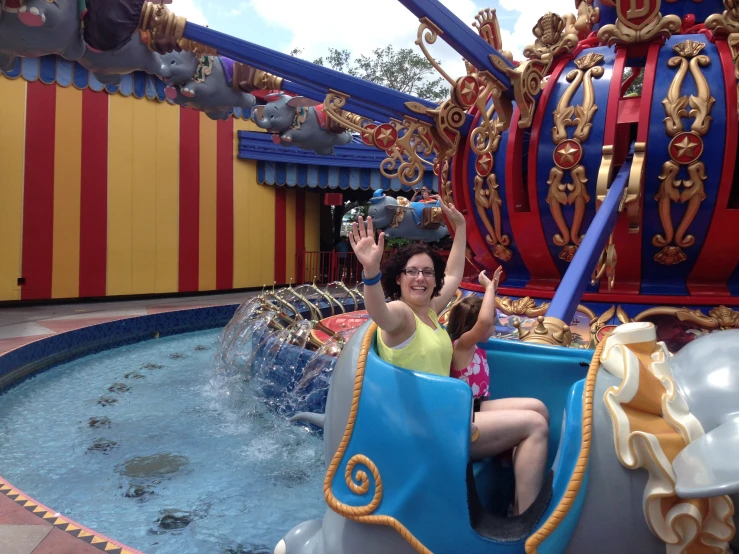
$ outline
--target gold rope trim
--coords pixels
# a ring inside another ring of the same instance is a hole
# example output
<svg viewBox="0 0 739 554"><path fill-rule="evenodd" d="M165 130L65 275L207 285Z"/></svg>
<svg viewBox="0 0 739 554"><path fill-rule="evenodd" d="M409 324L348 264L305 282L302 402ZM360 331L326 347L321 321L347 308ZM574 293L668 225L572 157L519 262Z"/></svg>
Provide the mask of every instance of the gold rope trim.
<svg viewBox="0 0 739 554"><path fill-rule="evenodd" d="M349 444L355 423L362 389L367 357L373 336L377 329L377 324L373 322L368 329L363 339L360 349L356 372L352 402L349 416L342 440L328 468L324 482L324 497L329 507L338 514L351 520L363 523L389 526L395 530L420 554L433 554L407 528L394 518L387 516L375 516L371 515L377 508L381 502L383 490L381 476L375 464L366 456L359 454L352 457L348 462L345 473L345 478L348 486L355 494L366 494L370 488L367 473L360 470L352 478L352 472L358 463L370 469L376 484L375 493L371 502L364 506L350 506L339 501L332 492L332 482Z"/></svg>
<svg viewBox="0 0 739 554"><path fill-rule="evenodd" d="M602 341L596 348L586 378L583 397L582 445L576 466L565 493L555 510L537 532L528 539L525 544L526 554L536 554L538 546L555 530L568 513L576 498L581 487L584 475L587 467L591 445L593 413L593 401L596 378L600 363L600 358L606 341Z"/></svg>

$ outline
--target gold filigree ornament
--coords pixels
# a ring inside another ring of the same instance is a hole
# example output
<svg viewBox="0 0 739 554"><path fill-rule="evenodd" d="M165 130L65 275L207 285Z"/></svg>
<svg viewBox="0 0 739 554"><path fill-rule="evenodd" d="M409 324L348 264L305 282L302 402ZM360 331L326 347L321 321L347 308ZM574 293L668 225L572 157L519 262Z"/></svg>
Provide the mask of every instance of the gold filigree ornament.
<svg viewBox="0 0 739 554"><path fill-rule="evenodd" d="M504 314L508 316L515 316L533 318L544 315L549 307L549 303L544 302L537 306L535 300L528 296L514 300L509 297L496 297L496 307Z"/></svg>
<svg viewBox="0 0 739 554"><path fill-rule="evenodd" d="M586 38L592 30L593 25L600 21L600 9L593 7L593 0L580 0L577 4L577 16L572 26L575 32L581 40ZM564 17L568 18L569 14Z"/></svg>
<svg viewBox="0 0 739 554"><path fill-rule="evenodd" d="M720 330L735 329L739 328L739 312L731 309L723 305L721 305L710 310L707 316L699 310L691 310L687 308L665 307L659 307L651 308L640 313L634 318L634 321L645 321L652 317L662 315L669 315L674 317L681 321L690 323L702 329L711 330Z"/></svg>
<svg viewBox="0 0 739 554"><path fill-rule="evenodd" d="M732 520L733 504L728 496L693 499L679 498L675 489L676 477L671 464L681 450L704 434L702 426L678 392L672 373L667 361L670 355L664 344L657 342L655 327L650 323L629 323L616 328L603 343L604 347L600 360L601 369L619 380L618 384L607 389L603 398L613 426L615 453L621 464L628 469L644 468L649 474L643 496L643 512L650 531L665 544L665 553L672 554L695 552L730 552L728 543L733 537L735 530Z"/></svg>
<svg viewBox="0 0 739 554"><path fill-rule="evenodd" d="M590 322L591 342L592 347L602 342L607 335L617 327L609 322L615 317L621 324L631 322L630 317L626 313L621 306L612 306L601 315L597 317L593 315Z"/></svg>
<svg viewBox="0 0 739 554"><path fill-rule="evenodd" d="M552 317L546 317L541 315L537 317L537 323L529 330L525 330L521 329L521 322L517 320L512 323L519 333L519 339L523 342L554 346L569 346L572 341L572 335L570 327L558 318Z"/></svg>
<svg viewBox="0 0 739 554"><path fill-rule="evenodd" d="M511 243L510 237L502 233L502 200L498 191L499 185L493 169L494 159L491 154L486 154L478 158L476 165L477 174L474 179L475 204L478 213L487 231L485 238L486 242L492 247L494 256L503 261L509 261L512 257L512 252L508 247ZM492 224L488 217L488 210L494 215Z"/></svg>
<svg viewBox="0 0 739 554"><path fill-rule="evenodd" d="M706 28L712 31L716 37L721 37L725 36L735 65L735 78L739 81L739 1L735 0L724 0L723 4L726 9L722 14L714 14L708 17L705 22ZM738 96L737 111L739 114L739 82L737 88Z"/></svg>
<svg viewBox="0 0 739 554"><path fill-rule="evenodd" d="M661 4L661 0L616 0L617 23L603 26L598 32L598 39L602 44L624 46L648 42L660 38L669 38L672 34L680 32L681 26L681 18L676 15L663 16L659 11Z"/></svg>
<svg viewBox="0 0 739 554"><path fill-rule="evenodd" d="M615 281L615 272L617 264L617 256L616 247L613 241L613 234L610 234L608 245L604 249L598 261L595 269L591 278L591 285L595 285L604 275L607 277L608 287L608 292L612 291Z"/></svg>
<svg viewBox="0 0 739 554"><path fill-rule="evenodd" d="M578 68L569 72L566 77L570 84L561 97L554 112L554 126L552 130L552 139L555 145L553 156L554 166L550 171L548 182L549 189L546 201L549 205L555 221L560 232L551 238L557 246L563 247L559 257L569 263L572 259L583 238L580 231L590 197L587 190L587 169L581 164L584 153L584 145L588 140L592 126L592 120L598 108L595 102L593 79L602 77L604 69L601 65L604 59L602 54L590 53L574 61ZM574 215L571 228L568 224L563 211L563 206L574 206ZM582 105L570 105L575 93L583 85L583 98ZM572 139L568 134L568 127L575 127ZM570 183L564 183L565 172L569 172Z"/></svg>
<svg viewBox="0 0 739 554"><path fill-rule="evenodd" d="M701 69L711 63L710 58L702 53L705 43L687 40L672 47L677 55L668 60L668 67L678 69L662 103L667 117L664 121L667 135L672 139L668 147L669 160L665 161L659 176L660 186L654 198L658 203L660 219L664 232L652 237L652 244L662 249L654 257L655 261L664 265L674 265L688 259L682 248L693 246L696 238L687 232L706 196L705 192L706 168L701 158L704 148L703 137L708 133L712 119L710 113L716 98L711 96L710 87ZM695 82L697 94L689 97L680 95L688 70ZM672 219L672 203L687 204L682 219L675 231ZM693 118L689 132L685 130L683 118ZM688 179L678 178L683 166L687 173Z"/></svg>

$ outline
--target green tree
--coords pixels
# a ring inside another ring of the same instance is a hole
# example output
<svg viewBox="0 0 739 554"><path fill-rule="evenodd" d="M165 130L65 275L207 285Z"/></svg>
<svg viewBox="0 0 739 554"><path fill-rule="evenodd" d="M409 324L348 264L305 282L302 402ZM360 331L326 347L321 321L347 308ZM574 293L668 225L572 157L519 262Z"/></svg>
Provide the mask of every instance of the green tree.
<svg viewBox="0 0 739 554"><path fill-rule="evenodd" d="M641 72L635 79L631 84L627 90L625 91L624 96L641 96L642 87L643 87L644 70L643 67ZM624 72L623 79L624 83L632 74L633 70L628 68Z"/></svg>
<svg viewBox="0 0 739 554"><path fill-rule="evenodd" d="M394 49L391 44L383 48L374 49L372 57L363 55L353 60L350 51L330 48L327 56L316 59L314 63L402 92L435 102L444 101L449 95L450 87L444 78L439 76L431 63L424 57L411 48ZM290 55L297 55L303 51L296 48Z"/></svg>

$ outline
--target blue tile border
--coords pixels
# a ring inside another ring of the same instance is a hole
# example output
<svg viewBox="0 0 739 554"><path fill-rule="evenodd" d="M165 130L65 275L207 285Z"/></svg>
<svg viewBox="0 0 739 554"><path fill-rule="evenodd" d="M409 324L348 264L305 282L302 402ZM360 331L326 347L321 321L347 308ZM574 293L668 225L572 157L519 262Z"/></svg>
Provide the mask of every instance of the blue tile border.
<svg viewBox="0 0 739 554"><path fill-rule="evenodd" d="M225 326L232 317L239 304L186 309L132 317L94 325L56 334L30 343L0 355L0 393L34 374L81 357L105 350L139 342L157 337L161 337Z"/></svg>

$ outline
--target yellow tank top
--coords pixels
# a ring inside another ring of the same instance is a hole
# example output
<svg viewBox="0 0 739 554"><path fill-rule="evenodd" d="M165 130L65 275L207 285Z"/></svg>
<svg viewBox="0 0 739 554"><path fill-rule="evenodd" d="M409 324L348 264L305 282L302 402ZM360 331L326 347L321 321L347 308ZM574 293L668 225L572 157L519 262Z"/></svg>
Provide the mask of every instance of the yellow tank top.
<svg viewBox="0 0 739 554"><path fill-rule="evenodd" d="M378 352L381 358L389 363L409 370L434 374L442 376L449 376L453 351L452 343L446 330L442 328L433 309L429 309L429 316L438 330L433 330L414 313L416 324L416 329L409 343L401 348L390 348L383 342L381 330L377 328L377 340Z"/></svg>

